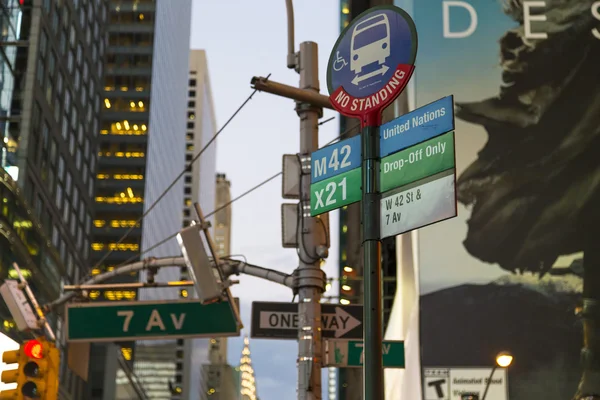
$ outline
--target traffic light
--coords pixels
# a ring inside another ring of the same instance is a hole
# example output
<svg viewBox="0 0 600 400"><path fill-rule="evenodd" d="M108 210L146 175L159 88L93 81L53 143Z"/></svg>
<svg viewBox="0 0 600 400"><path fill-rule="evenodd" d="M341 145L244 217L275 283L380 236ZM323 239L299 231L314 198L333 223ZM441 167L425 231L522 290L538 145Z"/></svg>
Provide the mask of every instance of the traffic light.
<svg viewBox="0 0 600 400"><path fill-rule="evenodd" d="M23 398L20 393L20 389L24 381L25 376L21 371L21 366L25 364L27 357L24 355L22 347L18 350L4 351L2 357L2 362L6 364L18 364L18 368L10 370L3 371L1 375L1 381L5 384L16 384L18 388L10 390L3 390L0 394L0 400L22 400Z"/></svg>
<svg viewBox="0 0 600 400"><path fill-rule="evenodd" d="M51 343L42 338L28 341L22 347L26 362L21 366L24 377L21 389L21 394L25 396L33 399L56 400L58 396L58 382L60 357L58 349Z"/></svg>
<svg viewBox="0 0 600 400"><path fill-rule="evenodd" d="M15 370L4 371L1 376L3 383L16 383L18 388L8 391L2 391L0 394L0 400L19 400L28 399L57 400L58 396L58 384L60 361L60 356L59 351L54 344L47 341L43 338L40 338L23 343L19 350L4 352L2 359L4 363L18 363L18 368Z"/></svg>

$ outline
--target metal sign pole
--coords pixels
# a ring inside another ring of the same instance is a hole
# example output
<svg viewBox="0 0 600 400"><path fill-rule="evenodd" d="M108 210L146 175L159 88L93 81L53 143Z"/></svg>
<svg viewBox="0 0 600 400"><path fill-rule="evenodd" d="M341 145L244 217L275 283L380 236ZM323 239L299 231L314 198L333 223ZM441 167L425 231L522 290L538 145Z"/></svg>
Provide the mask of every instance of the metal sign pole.
<svg viewBox="0 0 600 400"><path fill-rule="evenodd" d="M379 164L379 126L366 126L363 130L362 185L363 185L362 210L363 251L364 263L364 343L365 355L363 372L364 376L365 400L376 400L383 399L383 368L382 351L383 329L382 316L381 257L380 224Z"/></svg>
<svg viewBox="0 0 600 400"><path fill-rule="evenodd" d="M361 198L364 272L364 400L383 400L382 317L381 234L380 135L381 115L384 109L392 104L408 83L413 72L417 49L417 31L411 16L400 8L390 5L374 7L357 16L343 31L334 45L328 62L328 87L332 106L345 116L360 119L362 130L362 194ZM376 26L382 26L379 30L369 28Z"/></svg>

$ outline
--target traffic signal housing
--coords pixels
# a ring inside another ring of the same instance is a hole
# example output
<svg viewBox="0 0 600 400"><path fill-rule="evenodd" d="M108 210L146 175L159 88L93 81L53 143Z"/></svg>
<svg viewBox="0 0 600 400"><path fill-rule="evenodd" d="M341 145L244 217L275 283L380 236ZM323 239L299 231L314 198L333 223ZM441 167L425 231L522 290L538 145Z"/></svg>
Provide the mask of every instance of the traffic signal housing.
<svg viewBox="0 0 600 400"><path fill-rule="evenodd" d="M32 399L57 400L58 396L58 382L60 367L60 356L59 351L54 344L43 338L38 338L24 343L19 350L4 352L2 359L4 363L18 363L18 368L15 370L3 371L1 380L5 383L17 383L17 388L9 391L4 391L0 393L0 400L15 400Z"/></svg>
<svg viewBox="0 0 600 400"><path fill-rule="evenodd" d="M24 382L25 377L21 370L21 366L26 363L27 357L24 355L22 346L18 350L4 351L2 355L2 362L6 364L18 364L18 368L10 370L6 370L1 373L1 381L5 384L16 384L18 388L0 392L0 400L23 400L20 390Z"/></svg>
<svg viewBox="0 0 600 400"><path fill-rule="evenodd" d="M24 376L23 383L21 387L21 394L25 396L33 399L56 400L58 396L58 382L60 357L59 352L53 343L49 342L43 338L27 341L23 346L23 352L26 358L26 362L22 367L22 371Z"/></svg>

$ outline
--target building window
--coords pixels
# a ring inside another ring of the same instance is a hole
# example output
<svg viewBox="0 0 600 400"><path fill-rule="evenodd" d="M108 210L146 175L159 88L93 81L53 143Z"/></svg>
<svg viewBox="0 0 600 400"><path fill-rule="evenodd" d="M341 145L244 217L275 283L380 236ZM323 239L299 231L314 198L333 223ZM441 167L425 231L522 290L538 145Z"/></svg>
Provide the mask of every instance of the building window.
<svg viewBox="0 0 600 400"><path fill-rule="evenodd" d="M73 52L71 51L68 52L67 65L68 70L71 74L73 71Z"/></svg>
<svg viewBox="0 0 600 400"><path fill-rule="evenodd" d="M196 85L196 79L190 79L189 82L189 86L191 87L195 87Z"/></svg>
<svg viewBox="0 0 600 400"><path fill-rule="evenodd" d="M195 108L195 101L188 101L188 108Z"/></svg>
<svg viewBox="0 0 600 400"><path fill-rule="evenodd" d="M191 89L188 93L188 97L191 98L195 98L196 94L196 91L192 90Z"/></svg>
<svg viewBox="0 0 600 400"><path fill-rule="evenodd" d="M68 197L69 195L70 197L71 191L72 177L70 172L68 170L66 173L65 187L65 191Z"/></svg>
<svg viewBox="0 0 600 400"><path fill-rule="evenodd" d="M59 156L58 169L58 178L60 182L62 182L64 178L65 164L64 158L61 156Z"/></svg>
<svg viewBox="0 0 600 400"><path fill-rule="evenodd" d="M45 69L43 60L40 58L38 61L37 80L40 86L43 86L44 81L44 77Z"/></svg>
<svg viewBox="0 0 600 400"><path fill-rule="evenodd" d="M59 49L63 56L64 55L67 53L67 35L65 31L61 29Z"/></svg>
<svg viewBox="0 0 600 400"><path fill-rule="evenodd" d="M54 77L56 62L56 56L52 50L49 55L48 67L48 71L49 77L52 79Z"/></svg>
<svg viewBox="0 0 600 400"><path fill-rule="evenodd" d="M40 55L41 57L45 57L47 50L48 37L44 29L41 31L40 42Z"/></svg>
<svg viewBox="0 0 600 400"><path fill-rule="evenodd" d="M194 129L194 123L192 122L188 122L187 124L187 128L190 129Z"/></svg>

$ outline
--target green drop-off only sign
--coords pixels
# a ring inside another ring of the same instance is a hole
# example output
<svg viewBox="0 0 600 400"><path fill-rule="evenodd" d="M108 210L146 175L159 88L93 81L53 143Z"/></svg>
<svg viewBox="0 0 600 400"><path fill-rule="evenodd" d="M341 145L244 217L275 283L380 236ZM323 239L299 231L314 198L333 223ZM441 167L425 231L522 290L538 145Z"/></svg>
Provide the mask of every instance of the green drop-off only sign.
<svg viewBox="0 0 600 400"><path fill-rule="evenodd" d="M450 132L393 154L382 159L380 165L381 192L386 192L390 190L436 174L455 167L454 132Z"/></svg>
<svg viewBox="0 0 600 400"><path fill-rule="evenodd" d="M102 302L68 304L66 312L67 342L100 342L134 340L145 340L224 336L239 336L239 327L231 306L228 301L204 305L199 301L176 301Z"/></svg>

